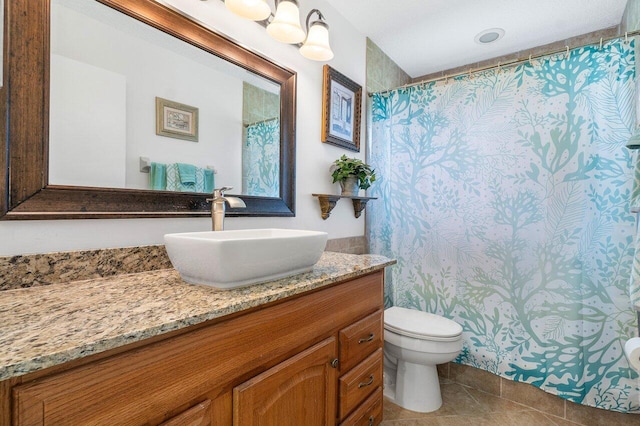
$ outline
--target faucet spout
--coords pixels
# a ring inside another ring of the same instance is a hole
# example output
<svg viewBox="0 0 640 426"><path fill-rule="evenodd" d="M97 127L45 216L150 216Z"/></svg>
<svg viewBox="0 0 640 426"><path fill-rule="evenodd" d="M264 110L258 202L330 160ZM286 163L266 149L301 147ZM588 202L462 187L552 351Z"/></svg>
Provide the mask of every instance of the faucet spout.
<svg viewBox="0 0 640 426"><path fill-rule="evenodd" d="M213 197L205 200L212 203L212 231L220 231L224 229L224 221L226 210L226 206L225 202L228 203L231 208L246 208L246 205L243 200L237 197L225 197L224 192L232 189L232 187L225 187L213 190Z"/></svg>
<svg viewBox="0 0 640 426"><path fill-rule="evenodd" d="M237 197L233 197L227 196L228 197L224 197L226 201L232 209L233 208L246 208L246 205L243 200Z"/></svg>

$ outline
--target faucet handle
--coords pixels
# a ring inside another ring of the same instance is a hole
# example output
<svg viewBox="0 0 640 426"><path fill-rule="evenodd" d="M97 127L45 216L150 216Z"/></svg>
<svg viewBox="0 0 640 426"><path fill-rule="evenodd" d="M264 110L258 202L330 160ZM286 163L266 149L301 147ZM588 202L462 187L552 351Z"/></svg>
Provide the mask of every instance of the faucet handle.
<svg viewBox="0 0 640 426"><path fill-rule="evenodd" d="M222 188L215 189L213 190L213 194L214 198L219 197L223 197L225 192L233 189L233 187L220 187Z"/></svg>

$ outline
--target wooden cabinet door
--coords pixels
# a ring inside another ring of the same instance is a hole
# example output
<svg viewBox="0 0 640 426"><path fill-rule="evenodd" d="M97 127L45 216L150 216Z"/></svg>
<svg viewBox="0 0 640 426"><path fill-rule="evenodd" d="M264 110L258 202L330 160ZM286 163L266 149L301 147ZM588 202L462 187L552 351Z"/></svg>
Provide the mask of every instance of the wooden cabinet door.
<svg viewBox="0 0 640 426"><path fill-rule="evenodd" d="M242 384L234 388L233 397L233 426L259 425L264 426L326 426L335 424L336 405L337 401L336 391L337 371L331 364L337 353L336 337L330 337Z"/></svg>
<svg viewBox="0 0 640 426"><path fill-rule="evenodd" d="M191 408L167 421L158 426L212 426L211 417L211 400L207 400Z"/></svg>

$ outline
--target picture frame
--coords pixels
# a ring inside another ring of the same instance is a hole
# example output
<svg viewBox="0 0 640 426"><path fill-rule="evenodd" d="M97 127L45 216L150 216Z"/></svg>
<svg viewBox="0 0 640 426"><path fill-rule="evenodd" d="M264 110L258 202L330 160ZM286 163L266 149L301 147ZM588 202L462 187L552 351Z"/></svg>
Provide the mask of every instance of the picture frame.
<svg viewBox="0 0 640 426"><path fill-rule="evenodd" d="M360 152L360 146L362 95L362 87L336 70L324 64L323 74L322 142L339 146L349 150Z"/></svg>
<svg viewBox="0 0 640 426"><path fill-rule="evenodd" d="M198 142L198 108L158 97L156 97L156 134L162 136Z"/></svg>

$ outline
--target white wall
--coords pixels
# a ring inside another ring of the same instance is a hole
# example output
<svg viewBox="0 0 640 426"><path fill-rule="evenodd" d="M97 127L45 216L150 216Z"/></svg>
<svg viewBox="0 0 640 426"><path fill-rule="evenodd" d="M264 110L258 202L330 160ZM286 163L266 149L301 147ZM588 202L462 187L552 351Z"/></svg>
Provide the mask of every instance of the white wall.
<svg viewBox="0 0 640 426"><path fill-rule="evenodd" d="M221 70L218 58L152 29L145 24L131 25L132 20L120 13L98 3L84 0L55 0L52 9L51 51L54 55L90 69L94 69L94 73L82 72L77 75L68 70L55 74L52 66L51 127L50 154L50 184L77 184L84 179L86 186L149 189L149 174L140 172L139 158L144 156L157 163L188 163L200 167L213 166L217 169L216 181L225 186L240 188L242 183L241 161L243 78L248 74L239 68L228 73ZM194 106L199 109L199 142L155 135L156 112L155 97ZM109 185L96 183L94 170L81 167L85 162L71 160L74 146L73 139L83 146L82 151L102 152L106 146L126 152L126 158L119 158L120 165L112 171L111 176L122 179L122 183ZM103 81L110 72L122 78L126 84L125 102L116 107L114 113L95 114L93 110L109 106L104 92L108 90ZM126 119L121 121L126 132L123 138L114 138L100 127L96 138L87 137L86 130L97 127L109 117L118 117L117 110L126 113ZM70 97L57 97L53 90L62 84L66 93L73 86L78 93L76 107L70 108L65 103ZM76 119L85 125L84 132L79 132L67 122L59 123L61 109L70 111L70 120ZM86 111L87 117L74 117L77 110ZM66 171L66 175L52 173L62 168ZM86 87L76 87L82 81L87 81ZM60 159L71 159L65 164L60 164ZM68 175L77 179L70 182ZM94 16L102 10L102 16Z"/></svg>
<svg viewBox="0 0 640 426"><path fill-rule="evenodd" d="M50 109L49 182L58 185L91 186L125 188L126 133L127 122L126 109L126 76L52 53L50 67Z"/></svg>
<svg viewBox="0 0 640 426"><path fill-rule="evenodd" d="M249 48L298 73L297 122L297 193L295 218L227 218L226 229L277 227L328 231L330 239L364 235L364 217L355 219L351 203L347 200L340 201L327 221L321 220L318 202L310 193L338 193L338 184L332 184L328 170L331 163L342 154L364 159L364 125L361 134L361 152L357 153L321 143L322 63L310 61L302 57L294 46L284 45L269 38L263 27L255 23L243 20L227 11L222 2L215 0L205 2L189 0L170 0L171 4L180 5L205 22ZM150 219L27 221L0 221L0 255L6 255L160 244L165 233L209 230L211 225L209 217L188 219ZM361 85L365 84L365 70L366 38L323 0L300 0L301 12L306 15L311 8L320 8L330 26L331 42L336 57L328 64Z"/></svg>

